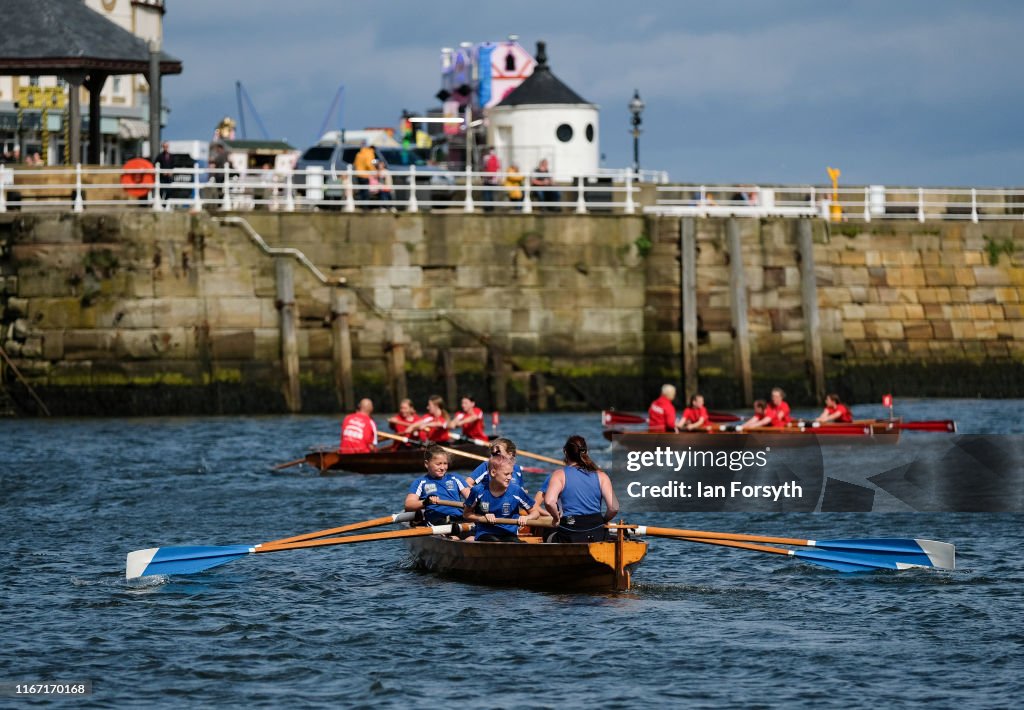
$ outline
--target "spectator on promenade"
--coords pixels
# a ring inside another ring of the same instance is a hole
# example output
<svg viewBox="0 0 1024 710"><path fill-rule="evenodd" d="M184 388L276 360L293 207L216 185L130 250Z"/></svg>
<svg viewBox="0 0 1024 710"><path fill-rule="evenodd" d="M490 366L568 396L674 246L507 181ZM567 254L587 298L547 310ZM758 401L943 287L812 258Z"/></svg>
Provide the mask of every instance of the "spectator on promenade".
<svg viewBox="0 0 1024 710"><path fill-rule="evenodd" d="M534 170L534 175L532 179L532 186L542 188L549 188L553 186L548 160L543 158ZM536 191L538 201L555 203L560 200L560 195L558 191L549 189L542 189ZM559 211L559 208L553 206L549 208L552 211Z"/></svg>
<svg viewBox="0 0 1024 710"><path fill-rule="evenodd" d="M353 168L356 173L355 178L355 182L358 187L356 195L356 200L365 201L369 199L368 189L371 175L376 172L375 164L376 158L376 154L373 148L364 140L361 148L356 155L353 161Z"/></svg>
<svg viewBox="0 0 1024 710"><path fill-rule="evenodd" d="M383 203L386 203L386 207L382 204L380 210L388 209L395 211L392 202L394 198L393 191L393 179L391 175L386 162L382 159L375 160L375 172L370 178L370 193L373 198Z"/></svg>
<svg viewBox="0 0 1024 710"><path fill-rule="evenodd" d="M161 198L166 200L170 194L170 190L163 185L168 185L173 182L173 174L174 162L173 157L169 150L169 143L164 141L161 145L161 151L157 156L154 162L160 168Z"/></svg>
<svg viewBox="0 0 1024 710"><path fill-rule="evenodd" d="M499 185L499 173L501 168L500 161L493 148L489 147L485 155L483 166L483 171L485 175L483 180L484 184L488 188ZM495 198L495 191L492 189L484 189L482 194L484 203L483 210L487 212L493 211L493 205L487 203L492 203Z"/></svg>
<svg viewBox="0 0 1024 710"><path fill-rule="evenodd" d="M519 172L518 164L512 163L507 172L503 184L507 191L509 201L515 203L514 209L521 209L518 203L522 202L524 198L523 186L525 180L525 176Z"/></svg>

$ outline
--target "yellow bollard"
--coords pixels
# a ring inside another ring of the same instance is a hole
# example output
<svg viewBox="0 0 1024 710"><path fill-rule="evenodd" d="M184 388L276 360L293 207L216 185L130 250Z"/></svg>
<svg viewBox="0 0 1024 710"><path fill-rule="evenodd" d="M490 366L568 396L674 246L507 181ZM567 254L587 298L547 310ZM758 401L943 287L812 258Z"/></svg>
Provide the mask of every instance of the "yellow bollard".
<svg viewBox="0 0 1024 710"><path fill-rule="evenodd" d="M841 204L839 203L838 190L838 180L841 174L841 170L830 167L826 167L831 181L833 190L829 212L830 216L830 221L835 222L841 222L843 219L843 213Z"/></svg>

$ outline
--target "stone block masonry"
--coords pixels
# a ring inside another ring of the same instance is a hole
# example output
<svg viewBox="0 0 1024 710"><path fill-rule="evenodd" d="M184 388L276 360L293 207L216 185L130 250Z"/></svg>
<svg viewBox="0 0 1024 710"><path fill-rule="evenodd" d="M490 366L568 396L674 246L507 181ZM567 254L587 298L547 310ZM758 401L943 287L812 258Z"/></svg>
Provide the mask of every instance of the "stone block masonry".
<svg viewBox="0 0 1024 710"><path fill-rule="evenodd" d="M680 219L665 216L423 213L418 214L250 213L243 215L271 246L299 248L326 275L346 278L354 392L379 399L379 411L394 406L394 345L400 345L409 392L421 407L427 395L445 390L441 361L453 363L459 390L471 389L487 407L501 386L510 408L645 408L663 381L683 382ZM285 411L274 263L238 229L220 225L208 215L140 212L0 214L0 343L56 413L109 414ZM883 389L910 395L1014 395L1024 386L1024 225L1013 223L908 222L830 223L815 220L811 223L819 337L827 386L854 400L875 400ZM732 258L741 258L754 397L781 383L797 403L811 398L796 221L737 220L740 254L730 254L725 220L695 219L698 386L716 407L745 406L737 378ZM334 372L331 291L301 268L294 269L294 295L302 406L305 411L337 410L339 400ZM34 405L6 372L3 383L26 412Z"/></svg>

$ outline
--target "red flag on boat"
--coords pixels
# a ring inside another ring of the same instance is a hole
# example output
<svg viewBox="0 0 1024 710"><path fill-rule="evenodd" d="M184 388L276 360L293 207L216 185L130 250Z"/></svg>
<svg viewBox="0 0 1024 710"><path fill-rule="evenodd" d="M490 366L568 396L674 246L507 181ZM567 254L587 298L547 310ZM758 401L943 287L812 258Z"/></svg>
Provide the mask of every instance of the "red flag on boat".
<svg viewBox="0 0 1024 710"><path fill-rule="evenodd" d="M497 411L493 411L491 416L492 424L492 432L496 432L499 426L500 421L499 412Z"/></svg>
<svg viewBox="0 0 1024 710"><path fill-rule="evenodd" d="M891 394L884 394L882 401L883 406L888 408L892 408L893 404L893 399Z"/></svg>

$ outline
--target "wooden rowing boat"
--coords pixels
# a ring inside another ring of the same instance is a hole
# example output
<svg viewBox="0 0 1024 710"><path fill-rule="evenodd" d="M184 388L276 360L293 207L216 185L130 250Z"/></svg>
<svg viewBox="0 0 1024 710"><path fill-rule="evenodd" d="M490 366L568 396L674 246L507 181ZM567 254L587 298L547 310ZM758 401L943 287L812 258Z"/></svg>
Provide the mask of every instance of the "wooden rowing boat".
<svg viewBox="0 0 1024 710"><path fill-rule="evenodd" d="M722 429L715 427L704 429L671 433L662 433L616 428L605 428L602 433L606 440L612 441L615 436L620 434L688 437L694 435L736 435L759 434L795 436L808 435L817 436L874 437L889 443L894 443L898 440L901 428L889 422L880 421L863 423L828 425L817 427L768 427L746 428L738 431L733 428Z"/></svg>
<svg viewBox="0 0 1024 710"><path fill-rule="evenodd" d="M553 544L543 543L539 537L520 537L521 543L488 543L464 542L443 537L412 537L406 541L419 567L428 571L463 582L564 591L612 591L630 589L633 571L646 555L647 542L620 538L605 542Z"/></svg>
<svg viewBox="0 0 1024 710"><path fill-rule="evenodd" d="M397 447L364 454L342 454L333 450L320 450L311 452L305 456L305 463L317 469L322 474L348 472L365 474L410 473L423 472L423 448ZM471 443L457 442L445 447L465 452L471 456L451 455L450 460L450 470L473 470L479 463L479 458L473 458L487 455L488 451L486 447Z"/></svg>

